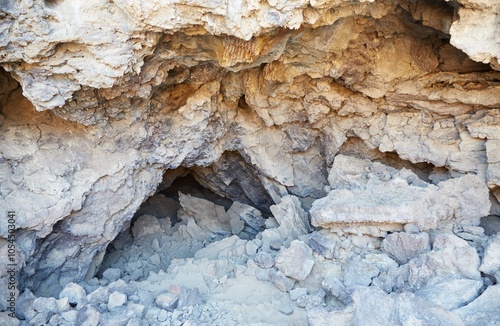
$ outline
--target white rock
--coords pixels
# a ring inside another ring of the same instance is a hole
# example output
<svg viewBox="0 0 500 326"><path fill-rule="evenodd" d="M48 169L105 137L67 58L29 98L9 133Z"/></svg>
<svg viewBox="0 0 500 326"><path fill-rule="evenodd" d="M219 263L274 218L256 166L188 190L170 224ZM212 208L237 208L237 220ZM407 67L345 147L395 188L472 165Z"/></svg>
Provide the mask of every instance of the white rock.
<svg viewBox="0 0 500 326"><path fill-rule="evenodd" d="M465 306L456 310L456 311L462 318L466 326L467 325L496 325L500 324L500 314L498 314L500 307L500 285L495 285L487 288L477 299Z"/></svg>
<svg viewBox="0 0 500 326"><path fill-rule="evenodd" d="M298 240L293 240L288 249L281 249L275 259L275 266L287 276L299 281L303 281L310 273L314 265L314 260L312 254L312 249L303 242Z"/></svg>
<svg viewBox="0 0 500 326"><path fill-rule="evenodd" d="M487 246L485 250L483 260L479 270L484 273L490 275L497 277L497 282L500 281L498 277L500 277L500 234L495 235L497 236L491 237L488 241Z"/></svg>
<svg viewBox="0 0 500 326"><path fill-rule="evenodd" d="M478 296L479 292L483 286L483 282L478 280L460 279L452 279L446 278L441 280L433 280L420 289L415 292L416 295L423 298L428 301L445 308L449 310L453 310L461 307L470 302Z"/></svg>
<svg viewBox="0 0 500 326"><path fill-rule="evenodd" d="M425 183L414 174L404 169L399 171L379 163L372 163L367 160L361 160L338 155L335 160L330 179L333 190L324 198L315 201L310 211L311 215L311 223L315 226L338 228L350 223L358 225L396 225L415 224L423 231L436 228L440 225L452 222L478 225L481 217L487 215L490 207L488 190L481 177L469 175L460 178L443 181L436 186ZM343 170L346 163L349 167L348 173Z"/></svg>
<svg viewBox="0 0 500 326"><path fill-rule="evenodd" d="M60 299L65 298L67 298L71 306L72 305L80 305L84 303L86 297L86 293L83 287L78 284L74 283L70 283L65 286L65 288L60 292L59 297Z"/></svg>
<svg viewBox="0 0 500 326"><path fill-rule="evenodd" d="M127 301L127 297L124 293L118 292L115 291L110 294L107 306L110 311L114 309L115 308L123 306Z"/></svg>

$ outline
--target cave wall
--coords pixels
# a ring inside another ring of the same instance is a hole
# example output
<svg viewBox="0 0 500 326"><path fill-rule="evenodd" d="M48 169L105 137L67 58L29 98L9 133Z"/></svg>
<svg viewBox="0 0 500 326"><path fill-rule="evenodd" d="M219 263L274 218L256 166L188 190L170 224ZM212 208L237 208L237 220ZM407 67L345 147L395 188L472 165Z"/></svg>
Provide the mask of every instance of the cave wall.
<svg viewBox="0 0 500 326"><path fill-rule="evenodd" d="M71 280L81 280L98 265L106 247L147 197L156 191L165 170L183 167L194 168L199 178L222 192L225 185L259 182L275 203L287 194L313 198L326 197L327 174L340 147L354 136L368 149L391 154L413 164L427 163L450 177L466 174L478 175L500 200L500 77L498 62L500 55L497 39L499 5L491 1L432 2L428 1L377 1L373 2L311 1L186 2L95 1L65 1L5 1L1 3L0 62L5 72L1 72L0 161L0 209L16 211L20 252L21 288L27 286L42 295L52 295ZM228 152L236 153L244 162L243 170L254 169L248 177L231 175L223 166ZM2 219L0 236L7 237L7 223Z"/></svg>

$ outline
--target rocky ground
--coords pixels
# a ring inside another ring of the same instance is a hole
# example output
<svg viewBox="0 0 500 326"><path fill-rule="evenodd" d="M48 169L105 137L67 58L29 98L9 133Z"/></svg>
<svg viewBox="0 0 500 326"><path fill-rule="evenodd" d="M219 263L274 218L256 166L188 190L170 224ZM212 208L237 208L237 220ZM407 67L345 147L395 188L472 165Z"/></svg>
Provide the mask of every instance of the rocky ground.
<svg viewBox="0 0 500 326"><path fill-rule="evenodd" d="M252 206L223 199L208 191L204 193L186 184L182 190L192 193L168 197L161 193L152 196L141 207L132 222L109 246L99 271L84 282L67 284L57 297L37 297L28 290L20 295L17 308L18 325L314 325L496 325L500 324L500 226L498 217L483 218L479 227L469 223L481 217L482 202L469 202L461 197L452 222L438 219L439 226L425 232L425 224L387 220L370 223L368 214L355 230L333 223L329 228L316 228L310 225L310 215L325 209L320 199L310 204L294 196L283 197L280 203L271 207L272 216L266 216ZM385 203L378 202L378 208L396 212L396 219L404 218L407 208L398 198L410 190L429 189L437 207L443 206L439 196L447 181L429 184L407 169L397 170L386 165L339 154L330 173L330 193L343 190L359 196L364 184L370 198L376 197L377 185L384 185L386 192ZM428 201L420 207L427 215L431 211L441 211ZM388 199L390 188L396 182L400 192ZM3 313L2 324L13 321ZM371 203L356 201L372 210Z"/></svg>

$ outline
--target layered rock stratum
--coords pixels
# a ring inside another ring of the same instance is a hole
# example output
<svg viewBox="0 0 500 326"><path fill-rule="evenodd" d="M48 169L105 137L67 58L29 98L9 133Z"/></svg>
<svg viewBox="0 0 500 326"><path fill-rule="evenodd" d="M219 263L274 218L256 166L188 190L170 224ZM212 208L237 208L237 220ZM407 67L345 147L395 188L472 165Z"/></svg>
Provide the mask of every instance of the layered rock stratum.
<svg viewBox="0 0 500 326"><path fill-rule="evenodd" d="M15 212L17 318L8 317L8 301L0 301L2 323L67 325L246 324L254 323L327 325L332 318L345 325L421 324L426 325L499 325L500 279L500 71L500 3L494 0L300 1L118 0L56 0L0 1L0 208L2 216L0 227L0 284L8 284L8 211ZM9 298L8 286L1 286L1 298Z"/></svg>

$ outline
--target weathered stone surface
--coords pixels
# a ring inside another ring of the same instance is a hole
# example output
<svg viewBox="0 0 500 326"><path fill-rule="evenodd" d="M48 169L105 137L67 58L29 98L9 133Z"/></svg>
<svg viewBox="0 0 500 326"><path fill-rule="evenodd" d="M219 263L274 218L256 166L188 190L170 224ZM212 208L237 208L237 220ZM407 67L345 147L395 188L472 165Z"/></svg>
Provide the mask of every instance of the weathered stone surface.
<svg viewBox="0 0 500 326"><path fill-rule="evenodd" d="M151 235L162 232L161 226L159 220L155 216L147 215L141 215L135 222L132 228L132 232L135 239L138 239L145 236Z"/></svg>
<svg viewBox="0 0 500 326"><path fill-rule="evenodd" d="M379 289L372 287L355 291L353 295L353 299L355 307L354 316L354 323L357 325L386 325L416 323L434 325L463 325L460 317L455 314L437 306L434 306L410 293L407 292L396 295L389 295Z"/></svg>
<svg viewBox="0 0 500 326"><path fill-rule="evenodd" d="M431 250L430 246L429 235L426 233L410 234L399 232L390 234L382 241L382 250L388 253L392 257L396 259L400 264L405 264L411 259L415 257L420 254Z"/></svg>
<svg viewBox="0 0 500 326"><path fill-rule="evenodd" d="M326 197L314 202L311 211L311 223L315 226L340 228L349 224L358 225L386 225L390 229L396 225L415 224L422 230L429 230L450 222L478 225L481 217L488 214L490 205L488 189L481 178L470 175L444 181L435 186L422 181L413 173L405 169L399 171L383 164L338 155L335 159L329 179L330 184L333 189Z"/></svg>
<svg viewBox="0 0 500 326"><path fill-rule="evenodd" d="M481 264L479 270L484 273L496 277L498 283L500 279L500 234L498 234L490 238L484 253L484 256Z"/></svg>
<svg viewBox="0 0 500 326"><path fill-rule="evenodd" d="M303 242L294 239L291 243L289 248L284 248L280 250L275 259L275 266L287 276L299 281L304 280L310 273L314 265L314 260L312 256L312 249Z"/></svg>
<svg viewBox="0 0 500 326"><path fill-rule="evenodd" d="M449 310L454 310L467 304L477 297L480 291L483 286L483 282L478 280L460 279L446 279L436 280L430 282L420 289L415 292L416 295L426 300Z"/></svg>
<svg viewBox="0 0 500 326"><path fill-rule="evenodd" d="M420 288L423 284L427 284L431 280L439 277L445 275L459 279L464 278L474 280L481 280L479 269L480 260L475 248L469 246L466 241L451 234L438 234L434 240L432 251L411 260L408 264L409 269L408 284L414 288Z"/></svg>
<svg viewBox="0 0 500 326"><path fill-rule="evenodd" d="M495 285L489 287L475 300L466 306L456 310L456 311L462 318L465 325L495 325L500 323L500 316L496 313L500 307L500 303L498 299L500 295L500 285Z"/></svg>

